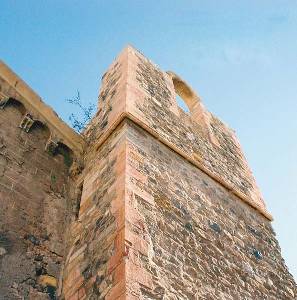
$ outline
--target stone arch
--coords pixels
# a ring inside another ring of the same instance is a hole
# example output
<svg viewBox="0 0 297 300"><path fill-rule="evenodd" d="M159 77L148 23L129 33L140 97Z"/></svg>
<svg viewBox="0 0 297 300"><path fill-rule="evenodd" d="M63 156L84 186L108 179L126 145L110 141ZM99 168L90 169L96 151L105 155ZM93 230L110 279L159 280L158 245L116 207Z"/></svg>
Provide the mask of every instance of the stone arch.
<svg viewBox="0 0 297 300"><path fill-rule="evenodd" d="M211 126L211 121L212 117L210 113L207 111L202 103L201 99L195 92L183 79L173 72L169 71L166 73L171 77L174 88L176 94L182 98L182 99L188 107L190 114L191 118L195 121L201 125L203 130L211 142L219 147L219 143L215 136Z"/></svg>
<svg viewBox="0 0 297 300"><path fill-rule="evenodd" d="M73 162L74 158L74 154L73 152L68 146L61 142L57 142L57 146L53 153L53 155L61 155L63 156L65 165L69 168L70 168Z"/></svg>
<svg viewBox="0 0 297 300"><path fill-rule="evenodd" d="M6 107L13 107L17 109L21 114L22 115L24 115L26 112L26 108L24 104L20 101L14 98L13 98L10 97L5 100L2 100L0 104L0 108L4 109Z"/></svg>
<svg viewBox="0 0 297 300"><path fill-rule="evenodd" d="M171 77L173 84L175 92L184 102L187 106L191 115L195 114L195 110L196 112L198 105L199 107L202 105L200 97L196 94L192 88L180 77L176 74L174 72L168 71L167 74Z"/></svg>
<svg viewBox="0 0 297 300"><path fill-rule="evenodd" d="M45 121L44 120L40 113L35 114L31 112L33 108L20 100L13 97L8 97L1 93L0 96L0 110L13 109L19 112L20 123L17 126L28 134L32 134L32 138L36 139L36 141L46 141L44 148L48 153L54 156L59 155L63 156L64 162L68 169L70 169L70 167L79 173L82 168L82 164L80 160L80 153L76 151L66 142L59 138L59 135L54 128L52 128L51 124Z"/></svg>
<svg viewBox="0 0 297 300"><path fill-rule="evenodd" d="M34 120L34 122L30 129L30 133L37 134L38 134L39 137L46 140L46 141L50 138L51 134L51 130L50 129L46 124L39 120Z"/></svg>

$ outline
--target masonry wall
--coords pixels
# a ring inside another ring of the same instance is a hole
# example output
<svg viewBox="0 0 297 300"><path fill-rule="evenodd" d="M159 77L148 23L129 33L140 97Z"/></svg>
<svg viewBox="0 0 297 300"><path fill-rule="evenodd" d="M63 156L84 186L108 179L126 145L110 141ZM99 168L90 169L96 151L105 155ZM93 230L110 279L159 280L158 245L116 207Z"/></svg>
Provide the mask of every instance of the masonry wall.
<svg viewBox="0 0 297 300"><path fill-rule="evenodd" d="M21 122L25 112L23 105L15 101L10 101L0 112L0 296L0 300L21 299L56 299L56 290L58 283L65 250L65 229L70 218L74 214L68 191L71 183L68 177L69 164L61 154L52 155L45 151L45 146L49 138L49 132L47 128L37 123L32 127L28 133L19 128ZM5 83L3 81L1 86L3 92Z"/></svg>
<svg viewBox="0 0 297 300"><path fill-rule="evenodd" d="M133 48L127 50L128 67L129 66L127 78L128 85L127 92L127 111L137 120L150 129L159 138L165 143L189 158L213 177L215 177L225 185L240 195L241 199L246 199L250 204L267 213L264 201L259 190L233 130L212 114L205 109L201 109L201 113L202 117L198 118L194 112L186 113L177 105L176 98L176 90L170 76L156 65ZM199 102L195 98L196 106L204 106ZM203 122L203 118L208 121Z"/></svg>
<svg viewBox="0 0 297 300"><path fill-rule="evenodd" d="M136 50L128 46L103 76L98 111L84 135L88 143L85 160L85 168L78 180L82 186L82 194L79 217L71 226L72 243L65 262L62 293L66 300L89 299L176 299L295 299L296 286L282 259L279 246L270 223L271 215L267 212L264 202L233 131L206 110L207 122L203 122L194 115L183 112L177 105L175 97L176 92L171 78Z"/></svg>
<svg viewBox="0 0 297 300"><path fill-rule="evenodd" d="M75 300L80 299L99 299L114 300L125 296L125 264L124 260L125 252L124 230L125 214L125 180L126 134L123 126L119 126L98 149L94 143L95 132L85 134L90 143L85 159L85 168L81 176L82 193L78 218L70 226L71 241L65 263L62 287L62 298Z"/></svg>
<svg viewBox="0 0 297 300"><path fill-rule="evenodd" d="M205 110L196 95L190 102L192 110L188 115L176 104L176 87L170 73L165 73L131 46L124 49L102 78L98 111L82 136L78 135L62 122L20 78L0 62L0 299L41 299L82 300L86 299L127 300L240 299L294 299L297 294L297 287L281 256L280 249L270 222L271 218L233 131L213 115ZM192 91L182 82L185 93L193 95Z"/></svg>
<svg viewBox="0 0 297 300"><path fill-rule="evenodd" d="M296 286L282 259L279 246L270 222L253 208L243 202L200 170L151 136L151 135L130 121L127 130L127 186L129 197L128 201L136 210L133 214L138 216L138 221L131 222L127 221L127 228L138 235L145 247L140 248L132 244L128 259L133 261L144 270L133 277L133 281L139 283L138 288L132 288L137 294L137 299L219 299L285 299L293 299L297 292ZM149 283L144 286L141 273L150 278Z"/></svg>

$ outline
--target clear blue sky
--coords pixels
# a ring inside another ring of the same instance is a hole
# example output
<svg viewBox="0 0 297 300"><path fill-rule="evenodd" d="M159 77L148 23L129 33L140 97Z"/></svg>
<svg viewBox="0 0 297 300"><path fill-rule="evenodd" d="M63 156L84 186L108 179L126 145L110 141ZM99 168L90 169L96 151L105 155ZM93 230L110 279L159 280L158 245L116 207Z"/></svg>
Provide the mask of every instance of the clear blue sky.
<svg viewBox="0 0 297 300"><path fill-rule="evenodd" d="M129 43L133 45L165 70L172 70L184 78L199 93L208 109L214 113L235 129L266 200L267 205L275 220L273 224L288 266L297 279L297 158L297 2L293 0L199 1L172 0L164 1L73 1L38 0L32 1L0 0L0 56L10 66L42 96L59 114L66 121L72 108L64 99L74 96L78 88L84 101L96 102L101 75L124 46Z"/></svg>

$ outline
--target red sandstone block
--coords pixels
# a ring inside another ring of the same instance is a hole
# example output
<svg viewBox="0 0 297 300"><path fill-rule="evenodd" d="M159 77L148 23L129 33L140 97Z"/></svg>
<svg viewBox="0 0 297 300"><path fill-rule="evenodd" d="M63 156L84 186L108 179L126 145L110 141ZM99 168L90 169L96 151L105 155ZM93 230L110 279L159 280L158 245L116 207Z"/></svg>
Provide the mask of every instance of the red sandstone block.
<svg viewBox="0 0 297 300"><path fill-rule="evenodd" d="M110 191L111 191L115 190L118 198L123 199L125 195L125 177L124 173L121 175L117 175L117 178L114 184L109 190Z"/></svg>
<svg viewBox="0 0 297 300"><path fill-rule="evenodd" d="M125 265L125 261L122 261L115 269L113 275L113 280L114 284L116 284L122 280L125 279L125 274L126 270Z"/></svg>
<svg viewBox="0 0 297 300"><path fill-rule="evenodd" d="M127 156L129 161L130 159L135 162L136 161L140 163L143 163L144 159L143 156L140 155L137 151L133 150L131 146L129 144L127 147Z"/></svg>
<svg viewBox="0 0 297 300"><path fill-rule="evenodd" d="M113 245L116 238L117 233L115 232L113 232L111 233L107 236L106 237L104 244L105 247L102 247L102 249L109 248L112 243ZM120 229L122 229L121 227Z"/></svg>
<svg viewBox="0 0 297 300"><path fill-rule="evenodd" d="M127 203L125 207L125 220L129 222L137 227L143 232L145 231L145 223L144 218L137 209L133 207Z"/></svg>
<svg viewBox="0 0 297 300"><path fill-rule="evenodd" d="M116 165L115 170L117 174L121 174L124 173L124 172L126 168L126 160L124 155L121 156L123 157L119 156L118 159L117 157L118 161Z"/></svg>
<svg viewBox="0 0 297 300"><path fill-rule="evenodd" d="M81 202L82 204L86 201L84 200L91 198L92 194L96 191L97 185L95 186L94 187L93 183L88 186L84 186L83 192L82 193Z"/></svg>
<svg viewBox="0 0 297 300"><path fill-rule="evenodd" d="M147 183L147 176L145 176L145 175L141 173L133 167L131 165L127 165L126 169L127 175L132 177L141 182L141 183L146 185Z"/></svg>
<svg viewBox="0 0 297 300"><path fill-rule="evenodd" d="M86 297L86 295L85 288L81 288L78 292L78 298L81 299L85 299Z"/></svg>
<svg viewBox="0 0 297 300"><path fill-rule="evenodd" d="M92 202L92 198L90 197L86 199L82 202L81 201L80 208L80 215L83 215L87 210L88 209L90 208L93 203Z"/></svg>
<svg viewBox="0 0 297 300"><path fill-rule="evenodd" d="M125 240L129 241L131 243L131 247L134 249L147 256L148 254L148 243L142 237L142 236L136 234L130 230L126 228L125 233Z"/></svg>
<svg viewBox="0 0 297 300"><path fill-rule="evenodd" d="M78 295L78 294L79 293L75 292L76 293L69 297L67 296L65 296L65 300L79 300Z"/></svg>
<svg viewBox="0 0 297 300"><path fill-rule="evenodd" d="M132 261L128 260L126 262L126 280L127 284L132 283L133 283L134 286L136 282L141 284L144 286L145 286L150 289L154 286L153 285L151 274L146 271L142 266L135 265Z"/></svg>
<svg viewBox="0 0 297 300"><path fill-rule="evenodd" d="M139 296L133 295L129 292L127 291L124 299L127 300L138 300L141 298Z"/></svg>
<svg viewBox="0 0 297 300"><path fill-rule="evenodd" d="M118 229L120 229L124 226L125 222L125 212L124 208L120 209L119 209L114 213L113 214L116 220L116 224Z"/></svg>
<svg viewBox="0 0 297 300"><path fill-rule="evenodd" d="M80 276L81 277L76 278L75 282L74 280L71 281L71 285L70 285L67 290L65 287L64 291L65 295L66 298L66 295L72 295L74 291L76 294L77 292L83 284L84 282L84 277Z"/></svg>
<svg viewBox="0 0 297 300"><path fill-rule="evenodd" d="M111 202L111 211L113 214L119 210L124 210L125 201L124 196L124 194L117 191L117 195L116 198L114 198Z"/></svg>
<svg viewBox="0 0 297 300"><path fill-rule="evenodd" d="M76 280L76 277L77 279L80 275L80 271L79 268L75 268L75 269L73 268L71 272L69 272L67 277L65 278L64 283L64 287L69 286L71 286L72 282ZM67 269L65 270L65 274L66 272L69 268L67 265Z"/></svg>
<svg viewBox="0 0 297 300"><path fill-rule="evenodd" d="M125 235L124 228L120 230L117 235L114 242L115 251L113 256L112 256L108 262L108 273L110 273L114 270L116 266L118 266L122 260L124 255L124 233Z"/></svg>
<svg viewBox="0 0 297 300"><path fill-rule="evenodd" d="M130 181L127 184L127 190L131 191L132 192L138 196L142 198L142 200L143 200L150 204L154 206L155 205L154 198L151 194L140 188Z"/></svg>
<svg viewBox="0 0 297 300"><path fill-rule="evenodd" d="M119 296L116 300L127 300L128 298L127 299L126 294L123 294Z"/></svg>
<svg viewBox="0 0 297 300"><path fill-rule="evenodd" d="M114 300L118 299L123 295L125 295L126 288L126 284L125 280L123 280L119 282L114 286L113 286L106 296L105 299L106 300Z"/></svg>
<svg viewBox="0 0 297 300"><path fill-rule="evenodd" d="M142 264L141 260L139 256L139 252L138 251L133 249L134 248L130 248L129 250L129 254L127 259L136 265L141 266Z"/></svg>
<svg viewBox="0 0 297 300"><path fill-rule="evenodd" d="M120 138L122 139L121 144L117 145L117 149L116 153L117 159L122 158L123 160L126 156L126 146L125 133L122 133L122 136Z"/></svg>
<svg viewBox="0 0 297 300"><path fill-rule="evenodd" d="M84 250L86 249L87 245L84 245L80 248L74 253L70 256L69 263L70 263L75 259L81 255L83 255Z"/></svg>

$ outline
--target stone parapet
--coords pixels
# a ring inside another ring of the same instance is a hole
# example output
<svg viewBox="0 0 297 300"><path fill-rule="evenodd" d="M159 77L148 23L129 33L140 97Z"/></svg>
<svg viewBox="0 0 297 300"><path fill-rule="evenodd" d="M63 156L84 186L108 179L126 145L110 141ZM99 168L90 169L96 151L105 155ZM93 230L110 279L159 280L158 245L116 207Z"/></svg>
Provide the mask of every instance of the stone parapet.
<svg viewBox="0 0 297 300"><path fill-rule="evenodd" d="M1 81L0 100L0 107L5 106L6 102L12 99L22 103L26 110L27 119L31 117L31 126L34 121L38 121L45 125L50 129L51 135L51 140L56 140L66 145L78 156L82 155L85 143L82 137L77 133L58 117L58 116L52 109L52 108L45 104L40 97L17 75L2 61L0 59L0 77ZM27 131L31 128L25 127ZM28 122L23 124L28 124Z"/></svg>

